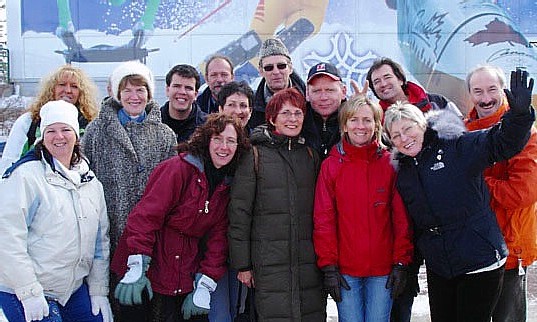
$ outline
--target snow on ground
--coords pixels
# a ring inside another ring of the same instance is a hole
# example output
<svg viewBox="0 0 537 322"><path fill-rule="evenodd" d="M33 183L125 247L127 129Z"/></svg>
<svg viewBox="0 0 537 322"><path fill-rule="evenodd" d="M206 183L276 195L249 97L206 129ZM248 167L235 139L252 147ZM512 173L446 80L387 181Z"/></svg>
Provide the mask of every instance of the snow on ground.
<svg viewBox="0 0 537 322"><path fill-rule="evenodd" d="M427 288L425 266L421 266L419 277L420 292L415 299L412 309L412 315L411 322L430 322L429 304L428 303ZM528 293L527 297L528 301L528 311L527 320L528 322L537 321L537 263L535 263L528 268L528 278L527 289ZM333 300L329 299L327 307L327 322L337 322L337 308L335 303Z"/></svg>

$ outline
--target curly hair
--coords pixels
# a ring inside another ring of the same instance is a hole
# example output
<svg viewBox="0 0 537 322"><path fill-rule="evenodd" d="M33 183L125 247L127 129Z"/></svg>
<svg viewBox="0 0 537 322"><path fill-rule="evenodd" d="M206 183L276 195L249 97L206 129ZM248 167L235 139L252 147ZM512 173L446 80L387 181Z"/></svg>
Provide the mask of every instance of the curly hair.
<svg viewBox="0 0 537 322"><path fill-rule="evenodd" d="M242 127L240 121L237 117L221 113L213 113L209 114L205 123L197 128L196 129L187 142L180 143L176 148L178 153L185 152L189 153L202 159L204 163L211 160L209 149L210 140L215 135L217 135L224 131L227 125L231 124L234 128L237 134L237 149L230 163L231 168L235 169L237 163L242 154L250 148L250 144L246 132Z"/></svg>
<svg viewBox="0 0 537 322"><path fill-rule="evenodd" d="M97 100L97 88L95 84L86 74L82 69L67 64L60 67L47 77L42 80L40 90L36 97L30 105L28 110L31 114L32 120L36 121L40 119L39 113L42 106L47 102L55 100L54 91L56 86L65 75L73 77L77 80L80 93L77 102L74 104L88 122L94 119L98 115Z"/></svg>

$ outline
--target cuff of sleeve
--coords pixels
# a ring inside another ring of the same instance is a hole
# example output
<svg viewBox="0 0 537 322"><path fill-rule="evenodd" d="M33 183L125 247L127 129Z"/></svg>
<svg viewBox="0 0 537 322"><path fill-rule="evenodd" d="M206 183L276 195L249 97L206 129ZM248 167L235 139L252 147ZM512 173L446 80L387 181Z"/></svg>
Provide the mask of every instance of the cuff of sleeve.
<svg viewBox="0 0 537 322"><path fill-rule="evenodd" d="M39 282L36 281L28 285L18 288L15 289L15 291L17 298L21 301L30 297L34 296L38 297L39 296L44 296L43 289L43 288Z"/></svg>
<svg viewBox="0 0 537 322"><path fill-rule="evenodd" d="M90 296L108 296L109 292L109 290L108 286L94 286L88 285L89 293Z"/></svg>

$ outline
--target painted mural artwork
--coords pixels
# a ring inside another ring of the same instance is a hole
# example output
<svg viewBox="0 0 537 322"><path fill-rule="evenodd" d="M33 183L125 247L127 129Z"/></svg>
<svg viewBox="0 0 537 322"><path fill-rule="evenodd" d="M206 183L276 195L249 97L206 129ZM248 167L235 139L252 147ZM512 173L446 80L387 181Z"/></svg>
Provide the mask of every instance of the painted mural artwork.
<svg viewBox="0 0 537 322"><path fill-rule="evenodd" d="M537 26L533 23L537 18L537 4L531 0L464 1L442 0L329 1L271 0L216 0L210 1L178 0L22 0L20 5L21 19L21 40L25 62L25 77L39 77L47 72L44 68L68 62L77 63L95 77L107 77L113 63L135 59L145 62L158 75L162 76L176 63L189 63L203 70L204 63L211 54L218 53L229 56L235 65L236 77L254 83L259 80L256 55L263 40L276 36L284 42L292 54L294 69L304 77L311 66L320 61L329 61L338 67L348 84L352 78L362 84L369 67L375 59L384 56L391 57L405 66L410 78L420 83L429 91L444 94L465 110L466 101L464 79L468 70L478 64L489 63L501 66L506 71L522 66L533 74L537 74L537 52L531 42L537 39Z"/></svg>

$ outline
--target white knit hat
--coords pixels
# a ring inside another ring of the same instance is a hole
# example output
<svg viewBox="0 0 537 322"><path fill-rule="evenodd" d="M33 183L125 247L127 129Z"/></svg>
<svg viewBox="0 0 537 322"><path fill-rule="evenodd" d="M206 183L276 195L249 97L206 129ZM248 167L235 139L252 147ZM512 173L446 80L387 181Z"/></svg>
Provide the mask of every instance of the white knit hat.
<svg viewBox="0 0 537 322"><path fill-rule="evenodd" d="M62 100L55 101L50 101L43 105L40 111L40 128L41 138L42 138L46 128L48 126L55 123L63 123L68 125L74 129L78 139L79 135L78 109L72 104Z"/></svg>
<svg viewBox="0 0 537 322"><path fill-rule="evenodd" d="M152 98L154 95L154 80L153 75L149 68L145 65L137 61L129 61L121 64L114 69L110 78L113 97L119 102L119 85L122 79L127 76L132 75L139 75L143 77L148 85L149 90L149 94Z"/></svg>

